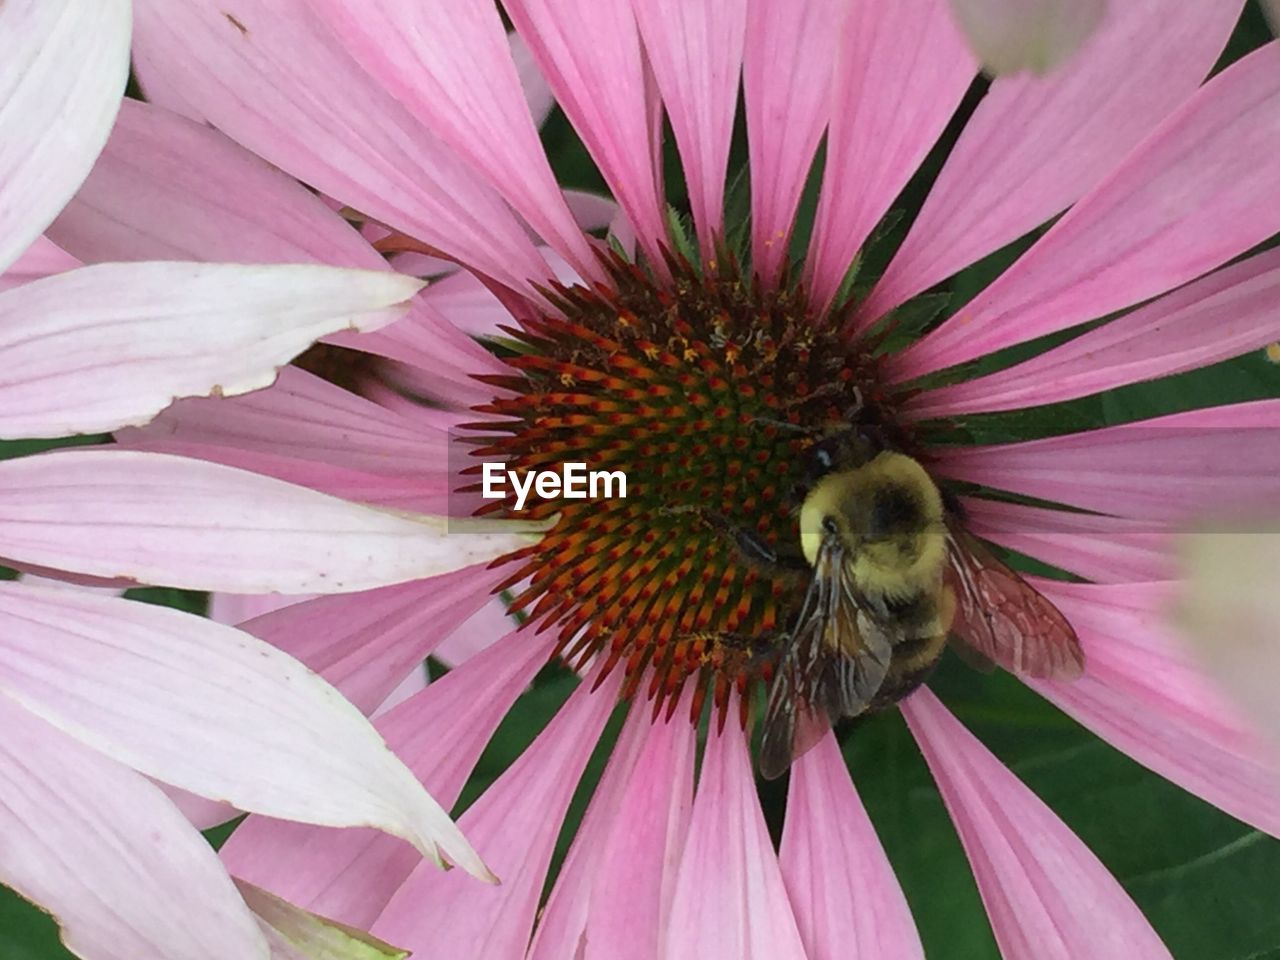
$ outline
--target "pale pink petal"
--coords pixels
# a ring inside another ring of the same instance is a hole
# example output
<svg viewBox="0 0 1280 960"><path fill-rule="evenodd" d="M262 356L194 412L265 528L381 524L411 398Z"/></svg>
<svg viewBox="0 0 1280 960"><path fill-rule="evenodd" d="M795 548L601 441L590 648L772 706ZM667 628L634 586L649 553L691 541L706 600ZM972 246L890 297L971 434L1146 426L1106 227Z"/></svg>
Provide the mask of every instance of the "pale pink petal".
<svg viewBox="0 0 1280 960"><path fill-rule="evenodd" d="M355 928L340 925L296 906L238 878L234 884L247 905L251 909L271 947L271 960L405 960L408 954Z"/></svg>
<svg viewBox="0 0 1280 960"><path fill-rule="evenodd" d="M902 704L904 715L925 756L966 851L1003 957L1007 960L1078 960L1085 957L1122 957L1134 960L1171 960L1170 954L1124 889L1072 831L945 709L929 690L922 689Z"/></svg>
<svg viewBox="0 0 1280 960"><path fill-rule="evenodd" d="M451 667L459 666L490 647L511 630L515 622L507 611L507 606L500 597L494 597L453 632L434 650L433 655L442 662Z"/></svg>
<svg viewBox="0 0 1280 960"><path fill-rule="evenodd" d="M584 231L603 230L609 227L618 213L618 204L610 198L592 192L576 190L566 190L564 194L566 202L580 227Z"/></svg>
<svg viewBox="0 0 1280 960"><path fill-rule="evenodd" d="M285 654L234 629L165 607L62 590L44 590L19 584L0 584L0 650L0 690L65 732L140 772L210 799L224 800L241 809L331 826L369 826L403 837L437 862L444 856L482 878L486 869L446 815L355 708L323 680Z"/></svg>
<svg viewBox="0 0 1280 960"><path fill-rule="evenodd" d="M421 664L444 640L488 602L494 585L504 574L479 563L450 573L354 594L315 598L270 612L240 624L241 628L300 660L339 689L347 699L367 714L383 701L414 665Z"/></svg>
<svg viewBox="0 0 1280 960"><path fill-rule="evenodd" d="M145 956L187 960L221 960L229 956L251 960L267 960L267 947L250 914L210 847L157 788L140 776L65 735L0 692L0 832L4 837L5 856L0 860L0 880L51 913L60 924L63 943L77 955L95 960L136 960Z"/></svg>
<svg viewBox="0 0 1280 960"><path fill-rule="evenodd" d="M511 58L515 66L533 122L539 129L545 122L556 105L555 96L541 72L531 50L518 33L513 33L507 35Z"/></svg>
<svg viewBox="0 0 1280 960"><path fill-rule="evenodd" d="M402 315L421 282L387 271L361 271L306 265L251 265L166 263L101 264L35 281L0 296L0 348L7 359L0 381L0 435L7 438L50 437L102 432L147 422L176 398L208 394L235 395L270 385L281 366L325 334L344 329L377 329Z"/></svg>
<svg viewBox="0 0 1280 960"><path fill-rule="evenodd" d="M748 0L631 0L648 58L664 103L680 153L692 211L704 257L715 257L715 239L723 235L725 178L737 104L747 18Z"/></svg>
<svg viewBox="0 0 1280 960"><path fill-rule="evenodd" d="M1280 569L1280 521L1274 515L1251 517L1254 527L1249 530L1202 531L1186 538L1179 550L1185 580L1174 609L1176 624L1208 675L1253 719L1257 729L1270 739L1274 757L1280 758L1280 701L1275 695L1273 682L1280 673L1280 593L1274 589L1275 572Z"/></svg>
<svg viewBox="0 0 1280 960"><path fill-rule="evenodd" d="M921 418L1003 410L1060 402L1130 384L1197 369L1256 350L1280 338L1280 317L1275 308L1280 299L1280 251L1268 251L1196 281L1150 304L1027 361L990 375L922 394L907 406L912 416Z"/></svg>
<svg viewBox="0 0 1280 960"><path fill-rule="evenodd" d="M1274 234L1280 227L1280 54L1270 45L1239 60L1205 85L1126 158L1113 174L1069 211L1038 243L968 305L897 358L898 374L913 377L1115 312L1198 277Z"/></svg>
<svg viewBox="0 0 1280 960"><path fill-rule="evenodd" d="M575 787L617 700L618 674L596 689L586 679L532 744L460 818L459 823L501 879L501 885L486 889L458 873L443 873L418 867L395 895L371 929L378 936L427 956L447 957L451 960L520 960L525 953L553 849Z"/></svg>
<svg viewBox="0 0 1280 960"><path fill-rule="evenodd" d="M654 720L649 703L635 702L545 906L528 960L559 960L565 956L585 960L652 960L656 955L674 887L674 872L691 812L696 730L688 721L687 698L669 720Z"/></svg>
<svg viewBox="0 0 1280 960"><path fill-rule="evenodd" d="M178 809L187 820L199 830L205 830L232 820L243 813L228 803L211 800L175 787L157 780L153 781Z"/></svg>
<svg viewBox="0 0 1280 960"><path fill-rule="evenodd" d="M1147 582L1168 579L1173 575L1173 558L1169 533L1154 532L1149 521L1127 519L973 498L963 498L967 527L975 534L1095 582L1111 583Z"/></svg>
<svg viewBox="0 0 1280 960"><path fill-rule="evenodd" d="M126 99L112 135L91 175L51 228L50 235L85 262L176 259L265 263L324 263L387 271L388 265L330 205L294 180L215 130L151 105ZM413 303L409 315L389 329L363 334L336 334L327 341L430 368L449 384L474 389L471 373L504 372L486 352L433 315L421 300Z"/></svg>
<svg viewBox="0 0 1280 960"><path fill-rule="evenodd" d="M293 902L337 920L363 927L369 927L421 860L411 848L373 830L331 830L252 816L235 832L220 853L233 873L267 888ZM435 797L452 806L497 725L546 660L550 651L527 632L511 634L469 663L450 672L374 724Z"/></svg>
<svg viewBox="0 0 1280 960"><path fill-rule="evenodd" d="M412 668L386 697L370 714L370 719L377 719L395 707L405 702L413 696L426 688L429 684L430 678L425 664L419 663Z"/></svg>
<svg viewBox="0 0 1280 960"><path fill-rule="evenodd" d="M859 323L865 326L902 302L1035 228L1094 188L1144 136L1195 92L1216 60L1239 16L1241 2L1187 4L1181 0L1126 0L1111 4L1107 19L1079 56L1046 77L1022 76L997 79L964 128L902 246L866 302L859 309ZM1017 5L1029 0L994 0Z"/></svg>
<svg viewBox="0 0 1280 960"><path fill-rule="evenodd" d="M0 292L10 289L41 278L73 269L81 265L79 261L60 248L47 237L42 235L4 272L0 274Z"/></svg>
<svg viewBox="0 0 1280 960"><path fill-rule="evenodd" d="M666 236L664 209L652 163L653 149L640 40L629 0L509 0L503 5L533 54L565 114L573 124L640 239L642 247L653 257Z"/></svg>
<svg viewBox="0 0 1280 960"><path fill-rule="evenodd" d="M889 5L878 0L853 0L842 24L829 27L840 31L831 96L826 163L811 248L806 267L815 303L824 309L832 301L858 251L941 134L974 77L977 68L947 9L947 0L900 0Z"/></svg>
<svg viewBox="0 0 1280 960"><path fill-rule="evenodd" d="M0 532L4 555L23 562L99 576L189 588L238 592L334 593L349 592L433 575L508 553L526 542L518 526L487 527L494 532L474 532L473 524L434 517L404 517L365 508L269 478L215 464L152 453L95 449L78 449L0 462Z"/></svg>
<svg viewBox="0 0 1280 960"><path fill-rule="evenodd" d="M1125 425L1016 444L948 449L935 465L939 474L1106 514L1153 521L1150 532L1159 532L1198 513L1228 504L1234 508L1275 502L1280 495L1280 401L1269 400L1200 410Z"/></svg>
<svg viewBox="0 0 1280 960"><path fill-rule="evenodd" d="M513 326L515 322L511 313L493 291L474 275L463 272L456 272L449 276L430 284L422 294L422 299L451 324L472 337L510 338L510 333L501 329L502 325ZM550 251L546 251L547 258L559 281L569 286L583 282L569 264Z"/></svg>
<svg viewBox="0 0 1280 960"><path fill-rule="evenodd" d="M275 594L238 594L223 592L210 594L207 616L217 622L233 626L243 622L305 601L310 597L286 596Z"/></svg>
<svg viewBox="0 0 1280 960"><path fill-rule="evenodd" d="M877 960L882 957L906 960L925 956L906 900L853 784L835 736L829 734L793 765L784 830L779 855L782 873L809 960Z"/></svg>
<svg viewBox="0 0 1280 960"><path fill-rule="evenodd" d="M1027 70L1037 73L1045 73L1055 69L1075 55L1109 14L1114 20L1116 3L1108 4L1108 0L951 0L955 15L978 57L988 71L996 75ZM1175 16L1183 12L1170 10L1168 15ZM1097 46L1094 40L1087 48Z"/></svg>
<svg viewBox="0 0 1280 960"><path fill-rule="evenodd" d="M352 61L303 0L198 0L174 6L165 0L137 0L135 46L150 63L155 81L169 85L208 121L256 153L314 187L482 272L517 290L530 291L529 280L543 278L547 270L516 219L494 191L479 183L466 165Z"/></svg>
<svg viewBox="0 0 1280 960"><path fill-rule="evenodd" d="M320 0L312 4L350 53L379 85L389 91L429 129L486 180L539 235L586 276L598 276L600 266L567 207L532 122L500 16L492 0L452 0L448 3L405 3L394 0Z"/></svg>
<svg viewBox="0 0 1280 960"><path fill-rule="evenodd" d="M807 960L778 863L761 810L746 742L739 726L731 719L721 732L708 735L686 842L679 861L669 916L659 957L667 960Z"/></svg>
<svg viewBox="0 0 1280 960"><path fill-rule="evenodd" d="M106 139L122 96L129 65L130 7L128 0L106 0L86 5L69 0L8 0L0 9L0 105L0 270L1 274L37 239L81 183Z"/></svg>
<svg viewBox="0 0 1280 960"><path fill-rule="evenodd" d="M833 28L840 14L839 0L818 0L798 5L792 0L749 0L744 56L744 97L751 177L752 264L767 284L773 281L787 257L790 228L817 147L828 122L836 45L839 31Z"/></svg>
<svg viewBox="0 0 1280 960"><path fill-rule="evenodd" d="M1030 681L1029 685L1070 715L1135 760L1228 813L1272 835L1280 835L1280 762L1242 718L1240 710L1211 685L1169 626L1177 585L1173 583L1127 584L1122 586L1076 585L1037 580L1036 585L1073 621L1086 652L1086 676L1074 682ZM1259 675L1272 676L1255 663Z"/></svg>

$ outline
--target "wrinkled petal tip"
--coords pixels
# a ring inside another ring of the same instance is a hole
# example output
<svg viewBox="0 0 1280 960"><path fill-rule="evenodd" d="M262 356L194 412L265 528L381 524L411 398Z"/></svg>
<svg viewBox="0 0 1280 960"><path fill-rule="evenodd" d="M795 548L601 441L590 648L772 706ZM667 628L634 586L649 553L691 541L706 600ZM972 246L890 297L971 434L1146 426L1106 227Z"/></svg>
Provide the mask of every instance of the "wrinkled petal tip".
<svg viewBox="0 0 1280 960"><path fill-rule="evenodd" d="M1101 22L1107 10L1107 0L952 0L953 11L975 54L990 75L1001 75L1027 71L1044 75L1062 65L1080 50Z"/></svg>

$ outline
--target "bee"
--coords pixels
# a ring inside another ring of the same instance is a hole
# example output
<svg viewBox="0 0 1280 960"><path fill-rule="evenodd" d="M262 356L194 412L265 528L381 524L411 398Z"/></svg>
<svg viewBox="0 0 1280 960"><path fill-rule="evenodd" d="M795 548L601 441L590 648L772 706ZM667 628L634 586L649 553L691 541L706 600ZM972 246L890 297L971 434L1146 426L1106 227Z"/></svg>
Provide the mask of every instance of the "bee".
<svg viewBox="0 0 1280 960"><path fill-rule="evenodd" d="M779 776L838 720L894 705L926 681L941 658L950 637L965 660L988 669L994 663L1022 676L1068 679L1081 675L1085 659L1073 627L1055 606L964 529L957 502L949 504L922 464L865 433L848 427L811 448L810 483L799 510L800 546L811 575L799 612L780 642L781 649L763 720L760 767L766 779Z"/></svg>

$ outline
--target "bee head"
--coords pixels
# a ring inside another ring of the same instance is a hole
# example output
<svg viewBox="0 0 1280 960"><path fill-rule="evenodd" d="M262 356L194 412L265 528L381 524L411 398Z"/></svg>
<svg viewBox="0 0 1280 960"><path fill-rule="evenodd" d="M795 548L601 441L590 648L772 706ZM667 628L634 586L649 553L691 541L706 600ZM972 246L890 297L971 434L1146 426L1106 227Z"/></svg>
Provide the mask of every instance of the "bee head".
<svg viewBox="0 0 1280 960"><path fill-rule="evenodd" d="M844 552L846 562L853 564L857 580L874 582L885 592L914 589L923 578L933 574L945 550L942 503L937 487L917 460L886 450L861 467L831 473L819 481L802 505L800 521L802 547L809 564L814 564L824 541Z"/></svg>

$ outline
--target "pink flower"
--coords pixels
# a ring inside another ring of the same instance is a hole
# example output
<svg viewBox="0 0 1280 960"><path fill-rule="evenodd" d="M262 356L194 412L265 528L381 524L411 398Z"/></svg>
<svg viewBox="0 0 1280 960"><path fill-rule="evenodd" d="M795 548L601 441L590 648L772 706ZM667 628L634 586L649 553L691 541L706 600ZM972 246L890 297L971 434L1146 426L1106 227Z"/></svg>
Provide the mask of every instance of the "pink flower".
<svg viewBox="0 0 1280 960"><path fill-rule="evenodd" d="M382 945L367 943L231 877L183 812L207 809L208 800L311 824L373 828L438 863L446 858L483 877L487 869L445 814L355 708L315 674L271 645L225 625L105 593L30 582L0 583L0 881L56 916L66 947L83 958L295 958L317 946L389 956ZM237 394L272 383L278 367L322 335L378 329L403 314L421 282L389 272L302 265L258 266L181 262L107 263L84 267L40 235L79 187L106 139L121 101L129 57L131 8L125 1L11 0L0 6L0 345L0 437L56 438L144 424L176 397ZM422 526L250 474L162 455L81 450L5 461L0 467L5 554L69 580L103 577L113 586L145 581L163 558L171 532L138 529L152 497L199 496L201 479L258 503L241 518L260 531L269 515L284 528L267 577L247 575L254 588L308 589L313 560L295 519L327 512L331 524L354 552L349 563L327 564L326 576L385 577L385 564L360 558L421 537ZM405 545L398 563L417 574L432 554ZM207 537L226 536L229 513L213 517Z"/></svg>
<svg viewBox="0 0 1280 960"><path fill-rule="evenodd" d="M184 400L147 428L117 435L128 447L193 455L277 478L252 489L243 474L209 466L194 502L171 475L125 465L94 497L114 536L139 546L160 525L174 538L142 574L151 582L238 592L306 590L327 595L252 618L245 629L304 660L368 712L505 583L539 629L511 629L375 724L435 797L454 802L502 716L557 649L588 675L532 746L461 816L460 825L504 883L491 889L429 868L388 837L249 818L222 852L232 871L297 903L433 957L921 957L909 910L830 737L796 762L781 851L768 840L742 726L757 679L732 649L699 639L718 630L760 631L784 619L790 595L671 507L723 503L789 537L787 439L757 428L765 418L817 419L825 389L855 386L888 426L914 438L936 477L1094 511L1086 515L970 496L972 530L1091 581L1034 580L1079 632L1088 664L1078 682L1028 680L1034 689L1135 759L1263 831L1280 830L1275 772L1251 731L1186 658L1159 618L1176 586L1162 529L1221 496L1275 499L1280 454L1234 432L1275 427L1276 403L1243 404L1029 443L939 447L932 429L962 415L1054 403L1232 358L1275 340L1280 258L1269 252L1223 266L1280 230L1280 57L1260 49L1206 82L1241 6L1148 0L1117 5L1086 46L1054 74L996 79L959 135L930 194L882 279L850 305L844 289L851 265L955 114L978 69L943 0L840 4L832 0L510 0L503 4L619 204L615 239L650 269L605 256L576 220L543 155L496 10L485 0L440 4L139 1L136 68L155 105L127 104L98 168L49 235L81 261L191 255L377 266L377 253L333 208L346 208L380 247L459 263L394 327L341 342L353 352L313 356L270 389L237 400ZM1062 822L925 690L902 705L967 851L998 942L1007 957L1169 957L1167 950L1120 885ZM495 568L478 538L350 534L283 480L397 511L469 513L447 431L467 422L503 454L610 459L660 481L635 501L533 510L549 527ZM864 339L891 310L1066 211L1007 271L955 315L884 357ZM723 253L725 179L742 71L751 172L751 285ZM620 694L634 703L546 904L539 899L573 792ZM677 239L663 203L659 142L664 110L684 164L700 270L662 256ZM1145 303L1138 309L1022 363L970 380L951 367ZM793 223L817 145L826 136L826 161L807 255L789 264ZM455 311L468 332L524 327L525 349L507 364L450 323ZM72 549L45 514L18 559L44 566ZM357 352L393 361L397 385L439 401L429 409L390 389ZM717 706L697 777L697 710L706 699ZM149 484L146 514L121 509L125 481ZM265 557L289 557L314 572L282 584ZM542 296L558 270L588 283Z"/></svg>

